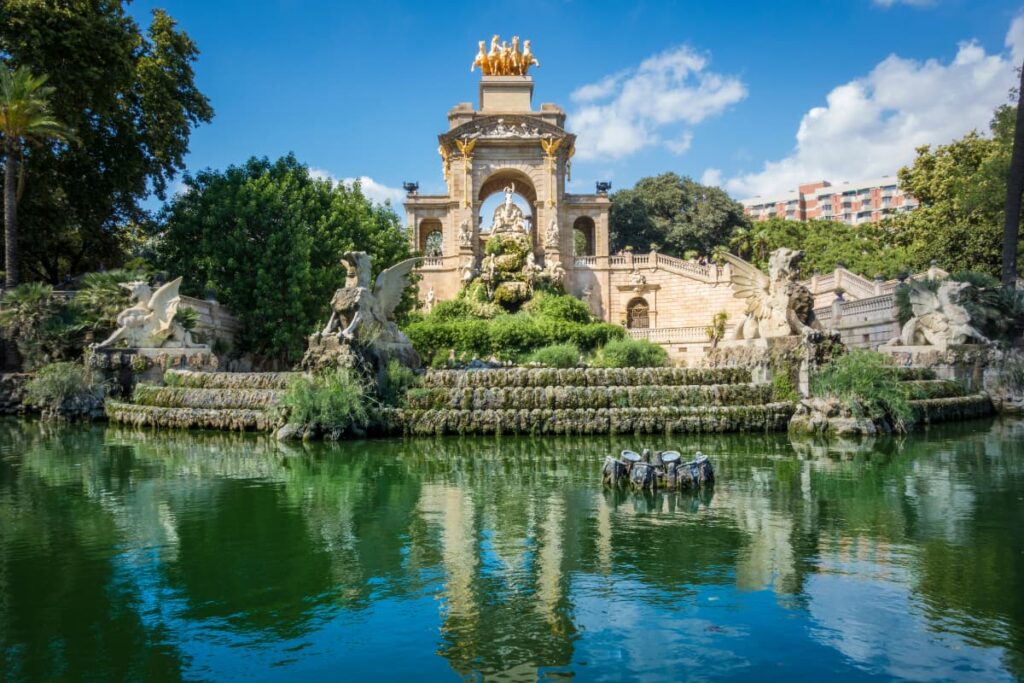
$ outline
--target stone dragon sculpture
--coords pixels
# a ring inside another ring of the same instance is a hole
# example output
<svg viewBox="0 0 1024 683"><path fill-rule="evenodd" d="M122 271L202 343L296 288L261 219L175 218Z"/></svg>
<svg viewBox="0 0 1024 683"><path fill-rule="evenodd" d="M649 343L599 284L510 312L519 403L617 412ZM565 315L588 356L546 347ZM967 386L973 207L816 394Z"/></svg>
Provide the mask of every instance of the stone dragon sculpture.
<svg viewBox="0 0 1024 683"><path fill-rule="evenodd" d="M923 283L911 280L909 284L910 288L910 301L914 316L903 326L900 336L889 343L896 346L911 346L930 345L944 350L950 345L961 345L969 342L988 343L988 339L972 325L970 315L961 302L962 293L971 285L963 282L944 281L935 289Z"/></svg>
<svg viewBox="0 0 1024 683"><path fill-rule="evenodd" d="M735 297L746 300L747 308L745 317L732 333L732 339L741 340L782 337L798 335L813 339L821 336L822 327L815 317L813 296L807 288L797 282L797 266L804 255L803 251L781 248L772 252L769 259L769 272L767 276L753 265L731 254L723 255L732 268L731 280Z"/></svg>
<svg viewBox="0 0 1024 683"><path fill-rule="evenodd" d="M343 262L348 271L345 286L335 292L331 302L331 317L317 337L322 338L336 337L339 342L351 343L368 353L380 364L393 357L412 367L418 367L419 361L410 341L394 321L394 314L409 283L409 276L421 259L417 258L407 259L381 272L373 283L371 276L372 258L363 251L352 251L344 253Z"/></svg>

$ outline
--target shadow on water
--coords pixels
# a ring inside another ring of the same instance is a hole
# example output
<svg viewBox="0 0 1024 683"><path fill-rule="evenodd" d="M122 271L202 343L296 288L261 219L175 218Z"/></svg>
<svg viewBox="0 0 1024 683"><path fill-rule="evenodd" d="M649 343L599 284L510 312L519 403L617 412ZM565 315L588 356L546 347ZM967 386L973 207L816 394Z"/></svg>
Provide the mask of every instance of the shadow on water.
<svg viewBox="0 0 1024 683"><path fill-rule="evenodd" d="M1024 428L1020 422L983 421L861 443L791 442L785 434L648 437L403 439L284 446L265 436L213 433L145 432L111 426L51 428L37 422L3 420L0 428L0 664L11 680L84 677L182 679L291 678L344 668L354 676L453 678L657 677L660 670L723 678L756 676L762 665L781 675L862 678L1024 677L1024 541ZM644 446L710 454L716 469L716 486L698 492L641 494L601 489L599 474L604 455Z"/></svg>

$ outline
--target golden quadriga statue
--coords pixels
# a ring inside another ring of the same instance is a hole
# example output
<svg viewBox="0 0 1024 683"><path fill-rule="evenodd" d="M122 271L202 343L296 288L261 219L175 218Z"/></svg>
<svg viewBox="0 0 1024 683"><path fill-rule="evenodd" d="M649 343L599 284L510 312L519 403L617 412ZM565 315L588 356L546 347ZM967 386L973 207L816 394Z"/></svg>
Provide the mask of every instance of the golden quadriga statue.
<svg viewBox="0 0 1024 683"><path fill-rule="evenodd" d="M527 76L530 66L540 66L531 49L531 40L525 40L520 51L518 36L514 36L510 45L504 41L500 41L499 35L494 35L491 40L490 51L487 50L485 41L478 41L479 51L471 67L471 72L478 66L485 76Z"/></svg>

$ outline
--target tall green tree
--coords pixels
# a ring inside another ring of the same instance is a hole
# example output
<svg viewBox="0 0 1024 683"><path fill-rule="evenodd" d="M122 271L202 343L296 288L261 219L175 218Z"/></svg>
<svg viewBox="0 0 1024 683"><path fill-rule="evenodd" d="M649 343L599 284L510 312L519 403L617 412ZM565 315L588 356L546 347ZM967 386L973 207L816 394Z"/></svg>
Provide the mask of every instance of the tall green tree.
<svg viewBox="0 0 1024 683"><path fill-rule="evenodd" d="M311 178L307 168L290 155L275 161L255 158L222 171L206 171L184 178L185 189L166 206L159 219L155 262L170 273L186 276L186 291L197 294L210 291L236 314L244 327L237 339L240 350L289 365L300 359L306 337L327 320L332 293L343 284L346 272L340 261L345 250L360 249L372 254L375 271L408 257L409 245L397 215L387 206L374 206L357 186L349 187Z"/></svg>
<svg viewBox="0 0 1024 683"><path fill-rule="evenodd" d="M933 260L947 271L979 271L998 277L1002 268L1007 181L1015 128L1016 108L1006 104L996 110L991 125L991 135L985 135L974 131L955 141L935 148L921 147L913 164L899 171L900 187L920 201L920 207L908 213L900 214L883 223L895 240L907 248L910 265L914 268L924 268Z"/></svg>
<svg viewBox="0 0 1024 683"><path fill-rule="evenodd" d="M749 226L741 205L733 200L720 188L703 185L687 177L681 177L674 173L666 173L658 176L643 178L632 188L615 192L612 196L610 221L611 249L618 250L628 246L645 252L655 243L666 253L681 257L686 251L695 250L702 254L710 254L716 245L727 244L734 231Z"/></svg>
<svg viewBox="0 0 1024 683"><path fill-rule="evenodd" d="M139 203L153 193L162 199L172 178L183 169L190 135L195 126L211 120L213 112L206 97L196 87L193 66L199 53L191 38L162 10L154 10L151 23L145 31L126 13L123 0L5 0L0 3L0 60L12 67L27 66L35 73L49 73L48 85L55 87L50 102L53 116L74 130L79 144L32 149L30 162L32 170L19 203L22 277L58 282L69 276L123 262L132 235L148 218Z"/></svg>
<svg viewBox="0 0 1024 683"><path fill-rule="evenodd" d="M72 135L69 129L52 116L50 109L50 99L53 94L53 88L45 85L47 79L45 75L35 76L24 65L13 71L0 63L0 133L4 158L4 209L5 287L11 289L18 285L18 251L17 210L19 201L24 189L26 173L25 151L29 144L44 144L48 141L69 139Z"/></svg>

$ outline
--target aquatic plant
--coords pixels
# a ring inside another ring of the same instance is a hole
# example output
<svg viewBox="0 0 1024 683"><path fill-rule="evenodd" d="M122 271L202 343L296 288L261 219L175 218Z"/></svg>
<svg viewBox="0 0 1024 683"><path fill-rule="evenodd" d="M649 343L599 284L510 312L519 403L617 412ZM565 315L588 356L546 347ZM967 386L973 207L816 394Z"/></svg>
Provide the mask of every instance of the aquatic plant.
<svg viewBox="0 0 1024 683"><path fill-rule="evenodd" d="M901 381L901 373L888 357L876 352L859 349L855 349L823 366L811 380L811 395L821 398L837 398L855 415L875 420L889 419L896 430L903 430L914 415L909 401L913 396L913 385Z"/></svg>
<svg viewBox="0 0 1024 683"><path fill-rule="evenodd" d="M42 366L28 382L25 388L25 403L42 410L44 417L87 417L100 409L106 390L106 384L81 363L59 362Z"/></svg>
<svg viewBox="0 0 1024 683"><path fill-rule="evenodd" d="M287 411L287 421L291 424L335 434L350 432L360 433L369 426L371 413L370 408L371 400L365 388L350 370L338 368L321 374L296 376L292 378L280 402L280 406Z"/></svg>

